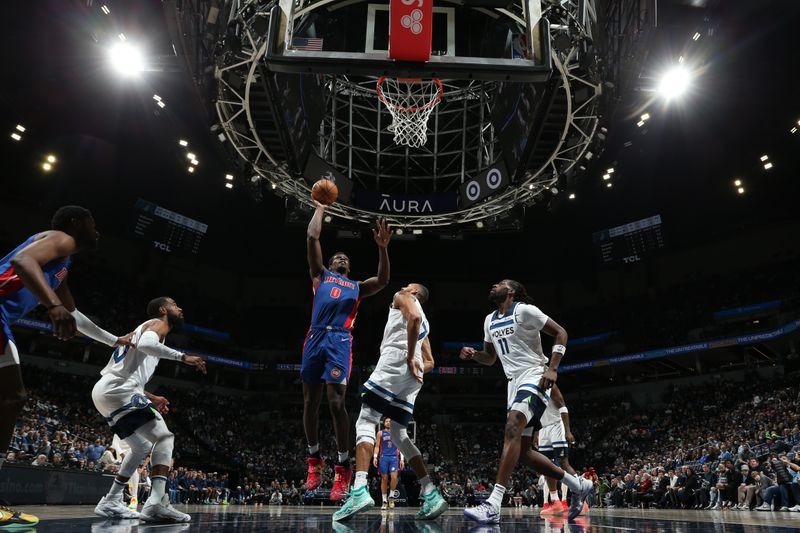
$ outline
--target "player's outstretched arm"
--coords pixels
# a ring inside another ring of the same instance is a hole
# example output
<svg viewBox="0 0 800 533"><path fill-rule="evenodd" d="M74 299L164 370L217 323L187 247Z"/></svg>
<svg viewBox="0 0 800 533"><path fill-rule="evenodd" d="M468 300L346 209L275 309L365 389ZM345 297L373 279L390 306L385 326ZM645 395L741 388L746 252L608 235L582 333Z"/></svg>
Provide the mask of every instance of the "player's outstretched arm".
<svg viewBox="0 0 800 533"><path fill-rule="evenodd" d="M435 363L429 339L429 337L426 337L423 342L421 350L422 351L423 365L423 373L428 373L435 367Z"/></svg>
<svg viewBox="0 0 800 533"><path fill-rule="evenodd" d="M379 219L375 224L373 231L373 236L378 247L379 255L378 271L377 276L368 279L360 283L360 293L362 297L372 296L388 285L390 278L390 266L388 254L388 245L391 235L391 228L384 219Z"/></svg>
<svg viewBox="0 0 800 533"><path fill-rule="evenodd" d="M72 295L67 282L67 278L65 278L55 292L63 304L75 321L77 331L95 341L110 346L132 346L132 333L119 337L106 331L98 326L90 319L77 309Z"/></svg>
<svg viewBox="0 0 800 533"><path fill-rule="evenodd" d="M473 360L478 363L483 365L490 366L496 362L497 358L497 354L492 343L484 342L484 348L481 352L469 346L462 347L459 357L463 360Z"/></svg>
<svg viewBox="0 0 800 533"><path fill-rule="evenodd" d="M316 206L316 210L309 223L307 234L307 257L310 277L314 280L322 276L324 269L321 247L319 240L320 238L324 214L326 206L315 201Z"/></svg>
<svg viewBox="0 0 800 533"><path fill-rule="evenodd" d="M60 339L65 340L72 338L76 332L75 320L56 293L50 286L45 277L42 266L54 260L74 254L77 250L77 244L73 237L61 231L48 231L45 236L32 242L17 253L11 260L11 264L24 285L48 311L54 330L54 335Z"/></svg>
<svg viewBox="0 0 800 533"><path fill-rule="evenodd" d="M549 317L541 330L554 338L553 348L548 369L545 372L540 382L540 387L546 390L553 386L557 379L557 372L560 362L566 351L566 345L568 340L568 336L566 330L556 322Z"/></svg>

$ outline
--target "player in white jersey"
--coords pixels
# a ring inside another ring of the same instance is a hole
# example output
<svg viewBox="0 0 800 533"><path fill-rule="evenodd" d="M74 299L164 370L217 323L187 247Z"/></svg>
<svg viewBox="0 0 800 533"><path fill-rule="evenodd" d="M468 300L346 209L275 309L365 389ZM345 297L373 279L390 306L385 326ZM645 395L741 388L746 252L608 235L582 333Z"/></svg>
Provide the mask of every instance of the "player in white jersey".
<svg viewBox="0 0 800 533"><path fill-rule="evenodd" d="M542 415L540 423L541 427L538 431L538 450L561 467L567 472L574 475L575 473L569 462L569 446L575 442L570 430L568 410L558 385L554 384L550 394L550 401ZM561 515L567 510L558 498L556 479L547 478L547 482L549 494L549 502L545 504L541 514ZM521 442L522 449L530 448L532 438L523 434ZM566 498L567 489L566 485L562 483L562 498Z"/></svg>
<svg viewBox="0 0 800 533"><path fill-rule="evenodd" d="M145 386L155 371L160 358L181 361L205 373L205 361L199 356L186 354L167 347L162 343L169 332L183 323L183 312L173 299L161 296L148 303L147 312L150 319L136 328L132 336L133 347L120 347L115 350L92 391L92 398L95 406L114 431L131 449L126 455L107 495L102 498L94 510L97 515L112 518L140 518L145 521L187 522L191 517L174 509L170 504L165 489L168 474L171 468L174 436L168 429L159 411L166 412L168 401L145 391ZM152 489L141 513L130 510L122 502L122 493L131 476L149 453L151 453L152 475Z"/></svg>
<svg viewBox="0 0 800 533"><path fill-rule="evenodd" d="M378 364L361 390L362 406L356 425L356 470L355 479L348 501L332 516L335 521L345 520L358 513L366 511L375 505L367 487L367 475L376 440L376 430L382 415L392 418L390 433L393 441L418 478L421 485L420 495L423 503L415 518L428 520L436 518L447 509L448 505L431 481L419 450L407 435L407 426L413 414L415 400L423 384L423 375L434 367L429 338L430 327L421 305L428 300L428 290L421 284L412 283L395 294L384 332Z"/></svg>
<svg viewBox="0 0 800 533"><path fill-rule="evenodd" d="M491 366L499 357L508 381L508 414L504 434L504 445L493 491L489 498L479 506L464 510L466 516L482 523L499 523L502 500L514 468L519 461L556 480L562 480L572 491L569 518L573 519L580 513L583 503L593 486L590 481L565 472L536 450L521 447L521 435L532 436L549 401L548 391L557 379L557 369L566 350L567 331L535 306L528 303L529 298L523 285L513 280L506 279L493 286L488 299L497 305L497 310L486 317L484 324L484 348L481 352L470 347L461 348L460 358ZM542 349L540 330L555 338L549 365Z"/></svg>

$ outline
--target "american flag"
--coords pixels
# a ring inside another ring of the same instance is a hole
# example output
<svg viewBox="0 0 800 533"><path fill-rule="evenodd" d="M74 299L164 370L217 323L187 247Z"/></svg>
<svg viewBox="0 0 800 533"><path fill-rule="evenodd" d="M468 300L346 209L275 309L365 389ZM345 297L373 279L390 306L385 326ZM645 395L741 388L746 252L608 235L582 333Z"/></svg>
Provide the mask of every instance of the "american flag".
<svg viewBox="0 0 800 533"><path fill-rule="evenodd" d="M292 47L297 50L314 51L323 51L323 38L292 38Z"/></svg>

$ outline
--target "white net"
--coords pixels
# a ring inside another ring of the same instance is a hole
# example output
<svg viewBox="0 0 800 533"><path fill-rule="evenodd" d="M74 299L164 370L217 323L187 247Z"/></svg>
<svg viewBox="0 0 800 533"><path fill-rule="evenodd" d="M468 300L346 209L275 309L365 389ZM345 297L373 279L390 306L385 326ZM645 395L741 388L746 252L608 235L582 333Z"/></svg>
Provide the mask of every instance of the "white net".
<svg viewBox="0 0 800 533"><path fill-rule="evenodd" d="M377 93L380 100L389 110L393 119L392 123L387 129L394 134L394 140L396 144L412 147L421 147L427 142L427 124L429 116L441 99L442 93L442 85L440 80L436 78L426 80L420 79L381 77L377 83Z"/></svg>

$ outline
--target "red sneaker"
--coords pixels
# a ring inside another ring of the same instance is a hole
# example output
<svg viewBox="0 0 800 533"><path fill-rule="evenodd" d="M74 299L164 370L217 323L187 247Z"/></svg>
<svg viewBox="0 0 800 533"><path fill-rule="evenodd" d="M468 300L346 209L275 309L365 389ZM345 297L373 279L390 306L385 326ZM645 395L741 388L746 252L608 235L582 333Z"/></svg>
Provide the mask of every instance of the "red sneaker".
<svg viewBox="0 0 800 533"><path fill-rule="evenodd" d="M352 476L352 469L344 466L336 465L335 468L335 473L333 486L330 495L330 500L336 502L341 501L348 493Z"/></svg>
<svg viewBox="0 0 800 533"><path fill-rule="evenodd" d="M554 516L560 516L566 513L568 506L565 506L563 502L559 500L555 500L551 505L550 513Z"/></svg>
<svg viewBox="0 0 800 533"><path fill-rule="evenodd" d="M551 505L549 502L545 502L543 506L542 510L539 515L549 514L552 512Z"/></svg>
<svg viewBox="0 0 800 533"><path fill-rule="evenodd" d="M308 468L308 472L305 484L306 490L314 490L320 486L321 482L321 474L324 462L323 462L322 458L316 457L307 457Z"/></svg>

